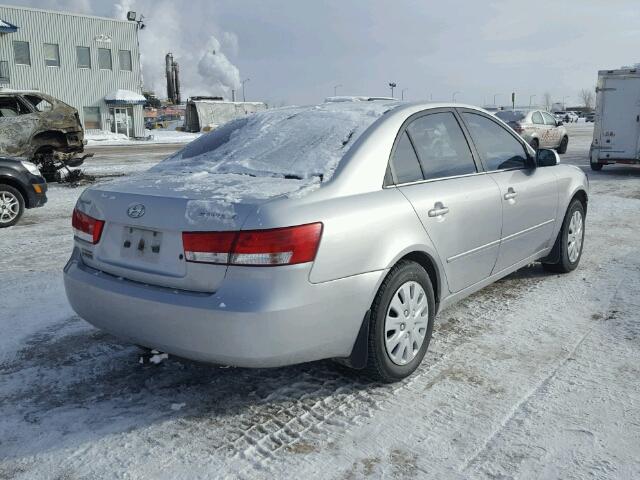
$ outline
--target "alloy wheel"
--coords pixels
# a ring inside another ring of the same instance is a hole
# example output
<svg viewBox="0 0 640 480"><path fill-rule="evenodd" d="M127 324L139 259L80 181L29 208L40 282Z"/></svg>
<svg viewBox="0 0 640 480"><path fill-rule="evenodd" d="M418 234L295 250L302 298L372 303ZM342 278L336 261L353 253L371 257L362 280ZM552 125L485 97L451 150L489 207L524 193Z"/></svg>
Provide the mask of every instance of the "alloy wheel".
<svg viewBox="0 0 640 480"><path fill-rule="evenodd" d="M15 195L10 192L2 191L0 194L0 223L9 223L13 221L18 215L20 211L20 205L18 199Z"/></svg>

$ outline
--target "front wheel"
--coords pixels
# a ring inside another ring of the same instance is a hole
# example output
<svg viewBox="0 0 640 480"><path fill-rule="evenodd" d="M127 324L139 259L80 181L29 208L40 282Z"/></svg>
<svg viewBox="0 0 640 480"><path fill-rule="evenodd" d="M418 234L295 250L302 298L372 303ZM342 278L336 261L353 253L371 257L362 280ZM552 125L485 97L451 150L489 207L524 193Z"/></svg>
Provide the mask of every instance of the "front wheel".
<svg viewBox="0 0 640 480"><path fill-rule="evenodd" d="M575 198L570 205L565 216L562 227L558 235L554 249L559 249L559 253L554 263L542 263L545 270L557 273L566 273L572 271L578 266L582 253L585 229L585 210L581 201Z"/></svg>
<svg viewBox="0 0 640 480"><path fill-rule="evenodd" d="M599 171L602 170L603 166L603 164L597 163L590 163L591 169L595 171Z"/></svg>
<svg viewBox="0 0 640 480"><path fill-rule="evenodd" d="M24 212L25 205L23 196L18 190L11 186L3 184L0 184L0 228L10 227L16 224Z"/></svg>
<svg viewBox="0 0 640 480"><path fill-rule="evenodd" d="M558 146L557 153L560 154L565 154L567 150L569 140L567 136L564 136L560 143L559 148Z"/></svg>
<svg viewBox="0 0 640 480"><path fill-rule="evenodd" d="M435 312L435 299L433 287L428 274L423 267L414 262L403 260L391 269L381 286L372 304L367 365L366 369L368 374L378 380L388 383L398 381L412 374L420 364L427 350L431 338Z"/></svg>

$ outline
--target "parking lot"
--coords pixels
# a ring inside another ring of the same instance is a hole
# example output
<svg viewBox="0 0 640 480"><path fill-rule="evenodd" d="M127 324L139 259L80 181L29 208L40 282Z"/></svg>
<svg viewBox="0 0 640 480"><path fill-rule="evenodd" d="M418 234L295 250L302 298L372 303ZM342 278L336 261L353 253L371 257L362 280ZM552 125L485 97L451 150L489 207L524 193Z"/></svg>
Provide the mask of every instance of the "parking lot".
<svg viewBox="0 0 640 480"><path fill-rule="evenodd" d="M372 384L328 361L268 370L250 370L200 364L171 357L157 365L139 363L141 350L91 327L72 312L62 286L62 270L72 247L71 212L81 189L51 184L47 207L28 211L19 225L0 232L0 300L0 478L210 478L221 476L248 478L302 478L314 475L326 478L400 478L429 476L453 478L640 478L640 322L640 167L610 166L593 173L587 164L593 124L568 124L570 146L562 161L583 168L590 178L590 192L584 252L579 269L567 275L546 274L539 264L530 265L439 314L429 352L417 374L395 385ZM85 169L101 181L145 169L175 150L178 146L99 147Z"/></svg>

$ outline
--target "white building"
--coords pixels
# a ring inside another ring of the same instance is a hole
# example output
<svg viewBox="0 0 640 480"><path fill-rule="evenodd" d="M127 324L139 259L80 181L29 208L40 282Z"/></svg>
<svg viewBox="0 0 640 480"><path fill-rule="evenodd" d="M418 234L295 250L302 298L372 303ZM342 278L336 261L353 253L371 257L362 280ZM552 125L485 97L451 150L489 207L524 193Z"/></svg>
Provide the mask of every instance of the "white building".
<svg viewBox="0 0 640 480"><path fill-rule="evenodd" d="M140 137L144 135L142 83L136 22L28 8L0 5L0 87L15 89L36 89L60 99L77 109L85 129L102 129L125 134L132 137Z"/></svg>

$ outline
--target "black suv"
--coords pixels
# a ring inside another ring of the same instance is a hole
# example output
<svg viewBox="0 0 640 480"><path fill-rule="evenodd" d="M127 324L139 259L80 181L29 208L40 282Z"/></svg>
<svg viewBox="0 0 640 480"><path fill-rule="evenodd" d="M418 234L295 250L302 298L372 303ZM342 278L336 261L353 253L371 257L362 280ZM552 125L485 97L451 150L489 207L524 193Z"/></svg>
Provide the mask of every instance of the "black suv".
<svg viewBox="0 0 640 480"><path fill-rule="evenodd" d="M0 157L0 228L15 225L23 214L25 208L32 208L39 207L45 204L47 200L46 194L47 186L45 179L41 176L39 171L35 164L25 160L14 158Z"/></svg>

